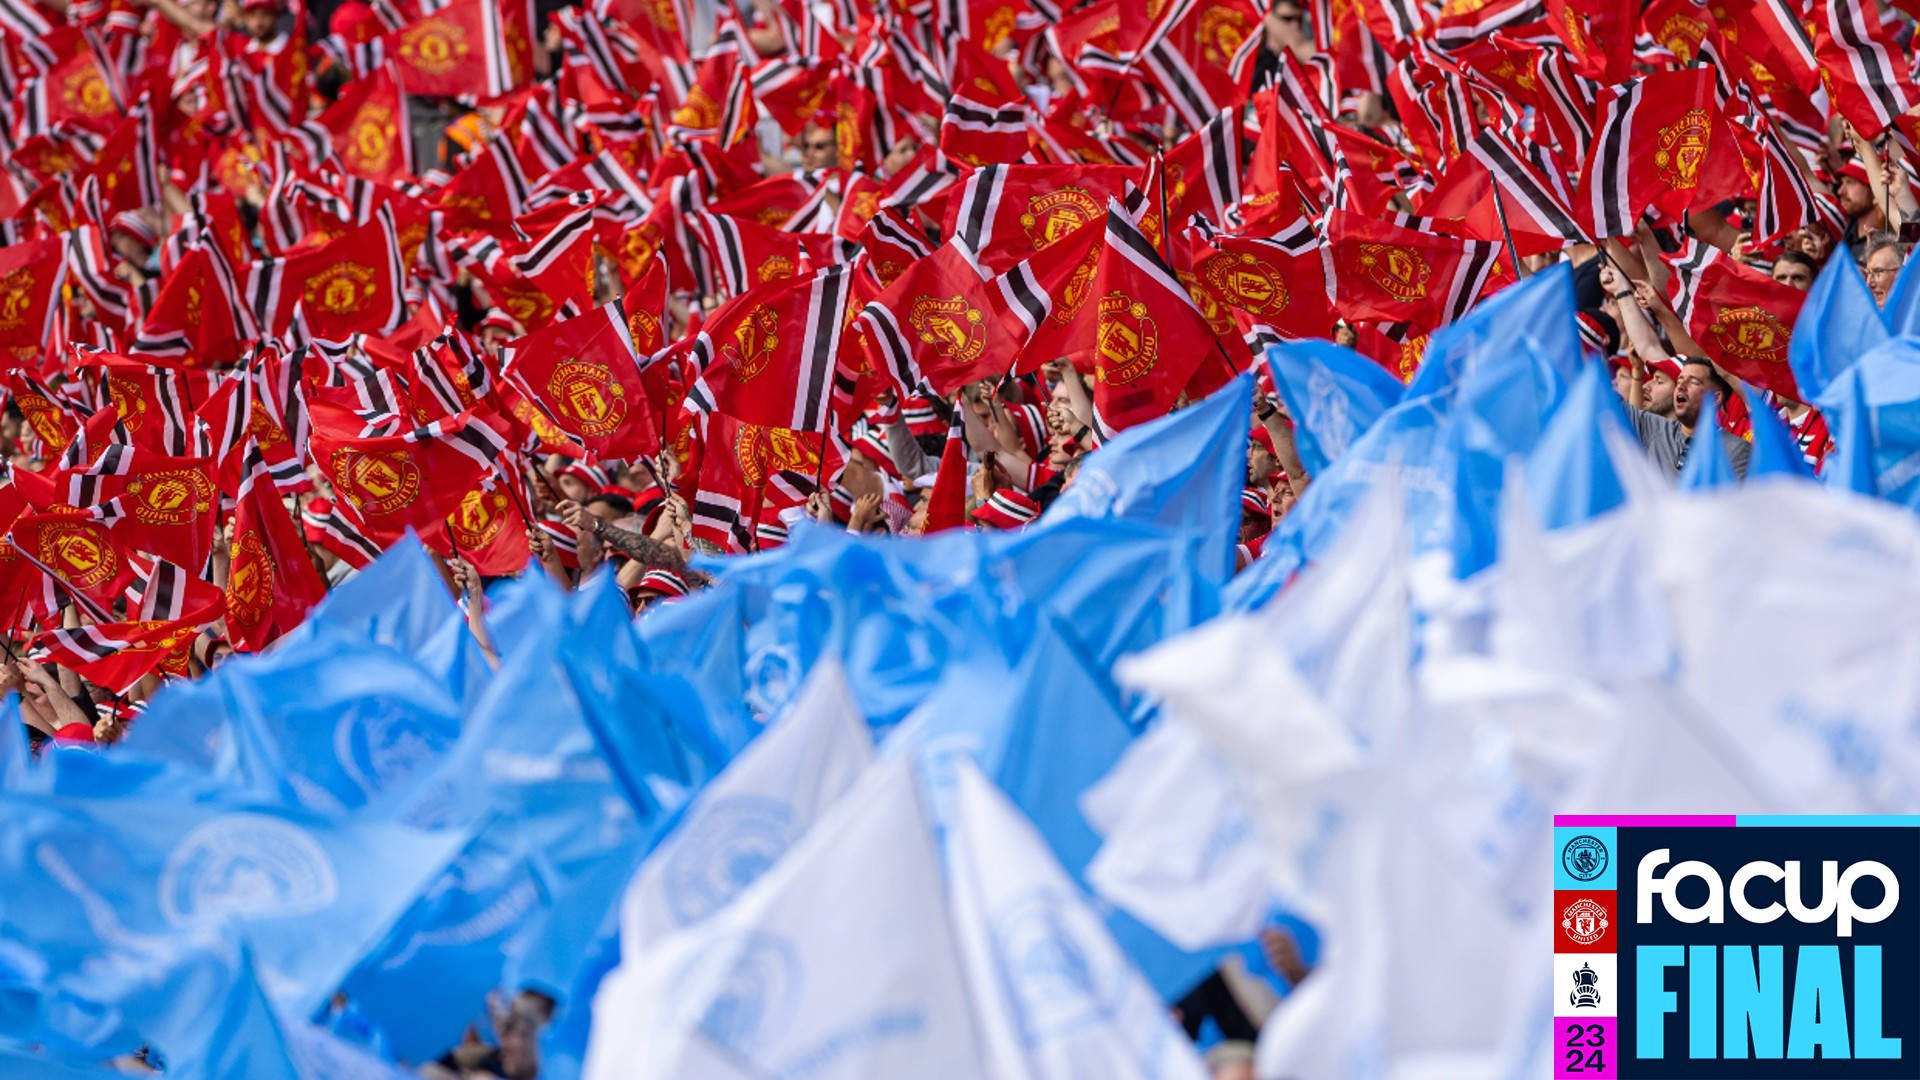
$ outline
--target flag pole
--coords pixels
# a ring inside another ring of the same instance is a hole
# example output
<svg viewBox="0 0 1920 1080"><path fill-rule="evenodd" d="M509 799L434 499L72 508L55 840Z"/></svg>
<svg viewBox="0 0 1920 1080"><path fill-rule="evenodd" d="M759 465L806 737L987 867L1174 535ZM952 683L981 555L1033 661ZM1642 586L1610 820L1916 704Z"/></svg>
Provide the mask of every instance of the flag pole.
<svg viewBox="0 0 1920 1080"><path fill-rule="evenodd" d="M1528 275L1521 263L1510 229L1498 180L1494 179L1491 188L1495 206L1502 230L1509 258L1513 265L1517 279L1523 279Z"/></svg>

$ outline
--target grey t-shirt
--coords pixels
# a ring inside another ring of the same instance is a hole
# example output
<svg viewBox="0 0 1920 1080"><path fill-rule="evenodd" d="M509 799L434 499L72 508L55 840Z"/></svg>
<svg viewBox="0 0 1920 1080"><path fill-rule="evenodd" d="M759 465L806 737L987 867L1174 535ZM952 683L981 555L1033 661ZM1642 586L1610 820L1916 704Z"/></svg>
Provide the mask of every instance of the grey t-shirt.
<svg viewBox="0 0 1920 1080"><path fill-rule="evenodd" d="M1686 431L1678 421L1627 405L1628 418L1643 445L1657 465L1676 477L1685 463L1689 440ZM1719 434L1737 477L1745 479L1751 448L1746 441L1723 430Z"/></svg>

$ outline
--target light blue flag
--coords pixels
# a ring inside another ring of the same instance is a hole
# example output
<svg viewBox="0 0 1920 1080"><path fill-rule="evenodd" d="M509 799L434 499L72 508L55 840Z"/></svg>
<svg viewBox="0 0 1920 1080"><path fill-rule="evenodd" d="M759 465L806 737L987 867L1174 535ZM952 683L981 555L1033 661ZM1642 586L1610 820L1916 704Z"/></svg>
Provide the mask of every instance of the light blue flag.
<svg viewBox="0 0 1920 1080"><path fill-rule="evenodd" d="M1458 387L1451 438L1456 455L1455 494L1456 519L1451 534L1456 576L1465 577L1491 564L1497 553L1498 509L1508 459L1530 452L1580 369L1581 359L1570 266L1562 263L1507 288L1458 322L1435 333L1433 341L1446 353L1445 363L1456 365ZM1422 369L1434 360L1431 345Z"/></svg>
<svg viewBox="0 0 1920 1080"><path fill-rule="evenodd" d="M1876 498L1879 492L1876 476L1872 411L1868 404L1864 376L1859 364L1851 366L1823 391L1818 404L1829 423L1834 441L1819 475L1823 484Z"/></svg>
<svg viewBox="0 0 1920 1080"><path fill-rule="evenodd" d="M1003 674L975 665L955 666L939 692L896 733L886 752L912 752L919 757L936 829L943 831L953 809L954 764L960 755L974 760L1032 820L1062 864L1080 883L1101 842L1079 808L1080 794L1108 773L1135 736L1112 682L1072 639L1064 621L1046 616L1016 670ZM1117 908L1107 914L1108 928L1155 987L1168 1000L1177 999L1210 969L1218 953L1180 951Z"/></svg>
<svg viewBox="0 0 1920 1080"><path fill-rule="evenodd" d="M1525 476L1527 497L1541 526L1548 529L1566 528L1611 510L1625 503L1625 492L1602 437L1602 427L1610 427L1629 440L1633 437L1602 363L1585 364L1561 405L1555 412L1527 460Z"/></svg>
<svg viewBox="0 0 1920 1080"><path fill-rule="evenodd" d="M1920 338L1898 338L1864 354L1852 368L1852 377L1820 401L1830 418L1838 411L1840 424L1836 449L1843 452L1844 484L1859 492L1867 482L1885 500L1920 509ZM1871 465L1863 471L1860 460L1871 457Z"/></svg>
<svg viewBox="0 0 1920 1080"><path fill-rule="evenodd" d="M106 1066L92 1067L53 1061L46 1053L23 1048L12 1048L0 1044L0 1075L13 1080L124 1080L126 1074Z"/></svg>
<svg viewBox="0 0 1920 1080"><path fill-rule="evenodd" d="M23 790L31 782L32 758L25 725L21 717L18 695L9 692L0 703L0 792Z"/></svg>
<svg viewBox="0 0 1920 1080"><path fill-rule="evenodd" d="M199 958L223 948L235 929L245 932L264 985L277 1005L293 1015L310 1015L322 1005L360 953L385 934L401 911L466 841L462 832L427 833L386 824L336 821L286 811L125 799L94 800L3 798L0 807L9 820L10 840L0 857L10 902L0 909L0 938L44 959L53 992L117 1006L131 1028L153 1038L189 999L176 968L191 961L201 972L195 985L224 991L232 963L221 961L225 976L208 975Z"/></svg>
<svg viewBox="0 0 1920 1080"><path fill-rule="evenodd" d="M1382 366L1348 348L1323 340L1286 342L1269 347L1266 359L1275 385L1294 423L1294 444L1310 477L1320 475L1331 462L1339 458L1367 428L1403 397L1406 387Z"/></svg>
<svg viewBox="0 0 1920 1080"><path fill-rule="evenodd" d="M1814 474L1796 440L1780 417L1757 391L1743 387L1751 420L1752 452L1749 464L1749 478L1765 475L1792 475L1811 479Z"/></svg>
<svg viewBox="0 0 1920 1080"><path fill-rule="evenodd" d="M1246 372L1207 398L1183 410L1124 431L1086 458L1069 487L1049 507L1041 519L1040 532L1053 523L1075 519L1114 519L1144 522L1206 537L1199 554L1201 574L1220 585L1232 576L1240 516L1237 494L1245 484L1245 464L1254 379Z"/></svg>
<svg viewBox="0 0 1920 1080"><path fill-rule="evenodd" d="M746 703L744 633L746 618L744 588L724 578L712 587L671 603L653 605L636 623L636 631L659 672L682 676L698 693L706 711L709 727L731 756L738 753L760 729Z"/></svg>
<svg viewBox="0 0 1920 1080"><path fill-rule="evenodd" d="M1471 377L1475 367L1516 353L1524 354L1549 368L1563 386L1576 378L1582 356L1570 264L1560 263L1506 288L1474 307L1466 317L1433 332L1406 397L1450 396Z"/></svg>
<svg viewBox="0 0 1920 1080"><path fill-rule="evenodd" d="M445 582L419 538L410 531L372 563L331 592L289 637L297 637L311 627L329 626L353 630L384 644L406 651L425 648L449 618L460 618Z"/></svg>
<svg viewBox="0 0 1920 1080"><path fill-rule="evenodd" d="M1821 398L1829 387L1855 360L1890 338L1880 310L1852 257L1829 258L1808 293L1789 339L1788 361L1804 398L1810 403Z"/></svg>
<svg viewBox="0 0 1920 1080"><path fill-rule="evenodd" d="M564 650L561 657L587 725L638 816L647 819L669 811L726 765L728 751L707 725L697 693L682 678L649 672L624 598L611 573L600 573L582 585L573 603L574 634L590 647Z"/></svg>
<svg viewBox="0 0 1920 1080"><path fill-rule="evenodd" d="M229 659L200 681L167 685L128 735L124 750L223 779L262 798L323 813L339 814L357 808L398 789L445 754L460 731L460 707L443 678L404 653L337 626L322 625L263 654Z"/></svg>
<svg viewBox="0 0 1920 1080"><path fill-rule="evenodd" d="M1687 456L1678 480L1678 487L1687 490L1701 490L1735 486L1737 478L1721 437L1718 419L1718 402L1710 392L1701 407L1687 450Z"/></svg>
<svg viewBox="0 0 1920 1080"><path fill-rule="evenodd" d="M1893 336L1920 336L1920 258L1909 256L1898 276L1881 313L1883 320Z"/></svg>

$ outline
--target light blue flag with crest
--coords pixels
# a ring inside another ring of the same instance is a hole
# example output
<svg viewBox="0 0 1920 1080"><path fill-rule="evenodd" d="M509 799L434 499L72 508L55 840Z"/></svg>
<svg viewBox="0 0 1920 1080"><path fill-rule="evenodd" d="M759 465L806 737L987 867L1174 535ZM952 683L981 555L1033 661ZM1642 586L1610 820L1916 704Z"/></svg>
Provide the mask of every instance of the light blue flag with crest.
<svg viewBox="0 0 1920 1080"><path fill-rule="evenodd" d="M192 964L196 987L224 989L233 969L225 950L235 929L244 932L268 997L291 1015L311 1015L326 1000L359 954L384 934L407 904L442 868L466 839L461 832L428 833L381 823L332 820L281 810L127 799L21 799L0 797L12 837L0 856L10 900L0 911L0 943L43 960L51 993L114 1006L127 1027L154 1041L191 997L177 969Z"/></svg>
<svg viewBox="0 0 1920 1080"><path fill-rule="evenodd" d="M1877 493L1881 498L1912 508L1920 508L1920 338L1899 338L1876 347L1857 360L1817 402L1832 422L1837 421L1835 452L1839 454L1840 474L1830 479L1860 493Z"/></svg>
<svg viewBox="0 0 1920 1080"><path fill-rule="evenodd" d="M1069 487L1046 509L1037 531L1044 532L1052 523L1083 518L1139 521L1205 537L1196 558L1203 577L1222 585L1232 576L1240 516L1237 496L1246 479L1246 453L1254 380L1251 373L1242 373L1213 394L1187 408L1124 431L1086 457Z"/></svg>
<svg viewBox="0 0 1920 1080"><path fill-rule="evenodd" d="M1406 387L1382 366L1351 349L1323 340L1284 342L1268 348L1266 358L1275 385L1294 423L1294 444L1310 477L1317 477L1346 451L1375 421L1403 397Z"/></svg>

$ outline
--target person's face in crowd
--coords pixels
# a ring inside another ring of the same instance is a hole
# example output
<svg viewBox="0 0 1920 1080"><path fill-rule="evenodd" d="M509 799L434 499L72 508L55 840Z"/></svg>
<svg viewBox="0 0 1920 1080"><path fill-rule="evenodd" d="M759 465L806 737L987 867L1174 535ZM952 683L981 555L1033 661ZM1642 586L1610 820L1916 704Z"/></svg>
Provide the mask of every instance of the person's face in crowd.
<svg viewBox="0 0 1920 1080"><path fill-rule="evenodd" d="M1841 208L1850 218L1863 216L1874 207L1872 192L1869 186L1850 176L1843 176L1840 181L1836 194Z"/></svg>
<svg viewBox="0 0 1920 1080"><path fill-rule="evenodd" d="M1615 367L1613 371L1613 386L1617 393L1623 401L1629 399L1633 376L1631 367L1623 364Z"/></svg>
<svg viewBox="0 0 1920 1080"><path fill-rule="evenodd" d="M1674 412L1676 383L1670 376L1660 371L1654 371L1649 374L1645 389L1645 405L1647 410L1657 415L1670 416Z"/></svg>
<svg viewBox="0 0 1920 1080"><path fill-rule="evenodd" d="M1266 45L1270 51L1277 52L1305 39L1304 9L1288 0L1280 0L1268 12L1263 22L1263 29Z"/></svg>
<svg viewBox="0 0 1920 1080"><path fill-rule="evenodd" d="M1249 442L1247 471L1249 484L1262 485L1278 468L1277 458L1266 449L1265 445L1255 442Z"/></svg>
<svg viewBox="0 0 1920 1080"><path fill-rule="evenodd" d="M929 492L925 492L914 507L908 519L904 531L906 535L920 535L924 534L930 503Z"/></svg>
<svg viewBox="0 0 1920 1080"><path fill-rule="evenodd" d="M850 456L843 474L842 484L856 499L869 494L884 494L884 486L879 468L863 454L855 453Z"/></svg>
<svg viewBox="0 0 1920 1080"><path fill-rule="evenodd" d="M1277 524L1293 507L1296 501L1296 494L1291 484L1282 482L1275 485L1272 489L1270 499L1274 509L1274 520Z"/></svg>
<svg viewBox="0 0 1920 1080"><path fill-rule="evenodd" d="M498 1049L501 1065L507 1080L530 1080L538 1074L539 1066L536 1039L537 1030L534 1020L516 1010L500 1027ZM657 599L659 594L648 593Z"/></svg>
<svg viewBox="0 0 1920 1080"><path fill-rule="evenodd" d="M572 475L562 475L556 478L557 487L563 498L576 502L582 502L592 494L588 489L586 484L577 477Z"/></svg>
<svg viewBox="0 0 1920 1080"><path fill-rule="evenodd" d="M117 255L136 266L145 264L151 251L149 247L135 236L123 231L114 231L111 235L113 249Z"/></svg>
<svg viewBox="0 0 1920 1080"><path fill-rule="evenodd" d="M1772 276L1775 281L1803 291L1810 289L1814 278L1812 270L1804 264L1796 260L1780 259L1772 265Z"/></svg>
<svg viewBox="0 0 1920 1080"><path fill-rule="evenodd" d="M1823 264L1834 247L1834 237L1825 227L1808 227L1800 231L1795 238L1797 248L1817 263Z"/></svg>
<svg viewBox="0 0 1920 1080"><path fill-rule="evenodd" d="M810 122L803 129L800 136L801 164L804 169L813 170L832 168L838 166L838 148L836 132L833 127L824 127Z"/></svg>
<svg viewBox="0 0 1920 1080"><path fill-rule="evenodd" d="M1350 348L1357 346L1358 340L1357 331L1343 322L1336 326L1333 335L1333 341L1337 344Z"/></svg>
<svg viewBox="0 0 1920 1080"><path fill-rule="evenodd" d="M1689 363L1683 366L1680 376L1675 385L1673 398L1674 418L1689 428L1697 421L1703 401L1712 391L1712 381L1707 367L1702 364Z"/></svg>
<svg viewBox="0 0 1920 1080"><path fill-rule="evenodd" d="M1884 305L1897 278L1903 261L1898 247L1888 246L1876 250L1868 258L1865 270L1866 281L1877 302Z"/></svg>
<svg viewBox="0 0 1920 1080"><path fill-rule="evenodd" d="M624 516L616 506L603 502L586 506L587 511L594 516L610 524L615 523Z"/></svg>
<svg viewBox="0 0 1920 1080"><path fill-rule="evenodd" d="M1255 1080L1256 1074L1253 1061L1231 1061L1215 1066L1212 1071L1212 1080Z"/></svg>
<svg viewBox="0 0 1920 1080"><path fill-rule="evenodd" d="M270 41L275 35L281 13L277 8L267 7L252 7L241 11L240 24L244 33L256 41L264 43Z"/></svg>
<svg viewBox="0 0 1920 1080"><path fill-rule="evenodd" d="M1247 510L1243 510L1239 533L1239 543L1249 543L1271 531L1272 519Z"/></svg>
<svg viewBox="0 0 1920 1080"><path fill-rule="evenodd" d="M1057 57L1051 56L1046 60L1045 71L1051 92L1058 97L1071 93L1073 86L1068 67Z"/></svg>
<svg viewBox="0 0 1920 1080"><path fill-rule="evenodd" d="M918 140L911 136L903 136L892 145L882 159L882 164L888 176L898 175L909 166L921 148Z"/></svg>

